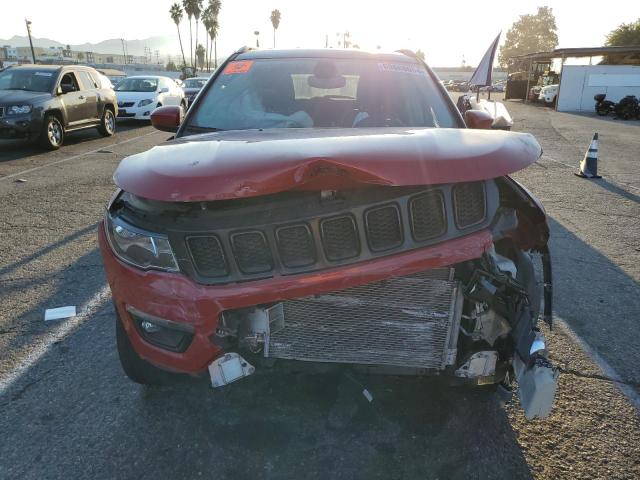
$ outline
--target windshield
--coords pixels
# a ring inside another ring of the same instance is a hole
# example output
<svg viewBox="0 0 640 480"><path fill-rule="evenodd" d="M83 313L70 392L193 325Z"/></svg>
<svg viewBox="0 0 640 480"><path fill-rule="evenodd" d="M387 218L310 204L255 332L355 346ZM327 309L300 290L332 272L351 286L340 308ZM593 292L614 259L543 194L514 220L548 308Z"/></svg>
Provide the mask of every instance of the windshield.
<svg viewBox="0 0 640 480"><path fill-rule="evenodd" d="M156 92L158 85L158 80L154 78L127 78L120 81L117 85L115 89L116 91L139 92Z"/></svg>
<svg viewBox="0 0 640 480"><path fill-rule="evenodd" d="M198 103L185 128L230 130L268 128L357 127L455 127L459 126L434 82L422 65L408 62L383 62L374 59L368 60L311 58L238 60L229 63Z"/></svg>
<svg viewBox="0 0 640 480"><path fill-rule="evenodd" d="M189 79L184 81L183 86L185 88L201 88L205 85L207 80L205 79Z"/></svg>
<svg viewBox="0 0 640 480"><path fill-rule="evenodd" d="M51 92L55 80L57 76L57 71L40 71L33 69L8 69L0 74L0 90L21 90L39 92Z"/></svg>

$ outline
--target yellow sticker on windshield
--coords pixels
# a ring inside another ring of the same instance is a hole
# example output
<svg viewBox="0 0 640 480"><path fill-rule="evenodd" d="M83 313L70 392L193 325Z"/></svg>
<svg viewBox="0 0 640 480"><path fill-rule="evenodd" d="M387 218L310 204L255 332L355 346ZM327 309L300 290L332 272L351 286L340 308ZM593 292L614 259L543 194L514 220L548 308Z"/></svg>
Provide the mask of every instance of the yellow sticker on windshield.
<svg viewBox="0 0 640 480"><path fill-rule="evenodd" d="M248 60L243 61L233 61L228 64L224 70L222 74L243 74L249 71L254 61Z"/></svg>

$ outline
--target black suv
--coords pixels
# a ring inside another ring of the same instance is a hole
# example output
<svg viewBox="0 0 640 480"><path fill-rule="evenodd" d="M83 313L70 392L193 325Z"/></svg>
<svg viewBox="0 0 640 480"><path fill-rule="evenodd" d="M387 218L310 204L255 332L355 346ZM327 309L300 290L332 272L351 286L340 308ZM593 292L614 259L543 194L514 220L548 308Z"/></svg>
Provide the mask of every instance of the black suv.
<svg viewBox="0 0 640 480"><path fill-rule="evenodd" d="M0 73L0 139L21 139L36 140L47 149L58 149L63 143L65 133L77 130L97 127L100 133L106 137L115 134L115 118L117 114L117 104L115 92L101 81L101 76L93 68L81 66L30 65L28 66L12 67Z"/></svg>

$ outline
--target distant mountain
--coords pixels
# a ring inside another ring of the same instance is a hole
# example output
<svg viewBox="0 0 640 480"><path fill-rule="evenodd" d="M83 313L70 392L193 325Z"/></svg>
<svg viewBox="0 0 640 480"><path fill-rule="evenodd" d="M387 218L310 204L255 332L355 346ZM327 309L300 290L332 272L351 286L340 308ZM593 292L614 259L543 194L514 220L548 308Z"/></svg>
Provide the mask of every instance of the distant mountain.
<svg viewBox="0 0 640 480"><path fill-rule="evenodd" d="M163 55L169 54L174 55L179 53L179 44L176 36L157 36L144 39L129 40L125 40L128 55L143 56L145 53L145 47L149 48L152 54L157 50ZM98 43L70 44L71 50L84 51L88 51L98 53L107 54L111 53L118 54L122 52L122 43L120 39L109 39ZM15 47L24 47L29 46L29 40L27 36L20 36L16 35L8 39L0 39L0 46L7 45ZM66 47L66 44L50 39L33 37L33 42L35 47L47 48L52 47Z"/></svg>

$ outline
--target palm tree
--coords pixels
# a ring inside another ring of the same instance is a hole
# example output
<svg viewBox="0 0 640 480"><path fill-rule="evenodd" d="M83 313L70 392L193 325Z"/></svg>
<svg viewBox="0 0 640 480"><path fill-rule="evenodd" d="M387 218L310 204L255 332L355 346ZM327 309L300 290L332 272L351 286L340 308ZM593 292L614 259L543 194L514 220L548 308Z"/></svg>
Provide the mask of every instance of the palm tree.
<svg viewBox="0 0 640 480"><path fill-rule="evenodd" d="M210 37L208 32L210 31L213 20L211 11L208 6L202 13L202 22L205 29L205 48L206 56L205 54L207 72L211 70L209 68L210 62L210 57L209 53L210 49L209 44Z"/></svg>
<svg viewBox="0 0 640 480"><path fill-rule="evenodd" d="M281 15L280 10L276 9L271 12L271 17L270 17L273 28L273 46L275 49L276 41L276 31L278 28L280 23Z"/></svg>
<svg viewBox="0 0 640 480"><path fill-rule="evenodd" d="M190 63L193 67L193 43L192 26L191 22L193 15L193 6L194 0L182 0L182 5L183 3L184 10L187 15L189 21L190 37Z"/></svg>
<svg viewBox="0 0 640 480"><path fill-rule="evenodd" d="M214 70L217 69L218 64L217 63L217 38L219 27L219 25L217 17L212 20L211 28L209 31L209 35L212 41L210 45L213 44L214 52L213 56L214 66Z"/></svg>
<svg viewBox="0 0 640 480"><path fill-rule="evenodd" d="M210 37L213 42L214 50L214 69L217 69L217 37L219 29L219 23L218 18L221 8L221 0L209 0L209 4L207 8L210 10L212 17L212 21L211 28L208 32Z"/></svg>
<svg viewBox="0 0 640 480"><path fill-rule="evenodd" d="M196 57L197 59L200 64L200 65L204 64L205 55L206 51L202 44L198 44L196 48L196 53L195 51Z"/></svg>
<svg viewBox="0 0 640 480"><path fill-rule="evenodd" d="M196 47L197 52L198 40L198 27L200 16L202 12L202 6L203 0L192 0L193 4L193 14L195 19L196 33L195 39ZM198 56L196 52L196 64L194 68L194 74L197 70Z"/></svg>
<svg viewBox="0 0 640 480"><path fill-rule="evenodd" d="M183 60L183 64L186 65L186 61L184 53L183 46L180 33L179 25L183 17L183 11L179 3L174 3L170 9L170 15L172 19L176 25L178 32L179 39L181 50Z"/></svg>

